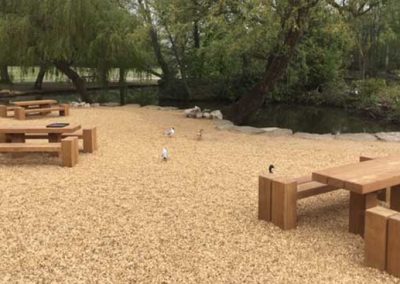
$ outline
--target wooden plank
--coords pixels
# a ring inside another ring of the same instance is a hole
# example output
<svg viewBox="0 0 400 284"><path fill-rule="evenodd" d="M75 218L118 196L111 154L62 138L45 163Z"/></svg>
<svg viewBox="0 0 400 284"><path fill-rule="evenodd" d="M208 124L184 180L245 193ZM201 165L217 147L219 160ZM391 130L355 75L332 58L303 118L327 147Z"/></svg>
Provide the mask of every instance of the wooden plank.
<svg viewBox="0 0 400 284"><path fill-rule="evenodd" d="M297 224L297 183L283 180L273 180L271 190L272 188L271 198L272 196L272 202L271 219L274 224L278 226L283 230L287 230L296 228Z"/></svg>
<svg viewBox="0 0 400 284"><path fill-rule="evenodd" d="M339 188L317 182L308 182L310 183L306 183L298 185L297 194L297 198L298 200L317 195L333 191L340 189Z"/></svg>
<svg viewBox="0 0 400 284"><path fill-rule="evenodd" d="M0 126L0 133L12 134L19 133L42 133L40 134L47 133L72 133L77 131L82 128L81 127L80 125L76 124L70 124L70 125L60 128L48 128L45 126L10 126L6 127L4 126Z"/></svg>
<svg viewBox="0 0 400 284"><path fill-rule="evenodd" d="M0 152L3 153L23 153L28 152L26 153L33 152L60 152L61 150L61 144L59 143L45 144L37 144L15 143L0 143Z"/></svg>
<svg viewBox="0 0 400 284"><path fill-rule="evenodd" d="M271 220L271 187L272 183L271 179L268 178L264 176L259 176L259 184L258 215L258 219L263 220L270 222Z"/></svg>
<svg viewBox="0 0 400 284"><path fill-rule="evenodd" d="M352 192L350 192L349 220L349 232L363 236L364 236L365 218L365 211L370 208L376 207L378 204L377 193L375 192L363 195Z"/></svg>
<svg viewBox="0 0 400 284"><path fill-rule="evenodd" d="M398 185L393 187L392 187L390 191L390 208L399 212L400 212L400 185ZM399 237L400 239L400 234Z"/></svg>
<svg viewBox="0 0 400 284"><path fill-rule="evenodd" d="M388 232L387 255L387 266L386 268L387 272L397 277L400 277L400 214L396 214L389 217L388 226Z"/></svg>
<svg viewBox="0 0 400 284"><path fill-rule="evenodd" d="M55 104L59 103L55 100L35 100L31 101L19 101L11 102L11 104L18 106L25 107L29 106L42 105L48 105Z"/></svg>
<svg viewBox="0 0 400 284"><path fill-rule="evenodd" d="M65 108L57 106L55 107L38 108L32 109L24 109L25 113L29 114L36 113L45 113L55 111L65 110L63 109Z"/></svg>
<svg viewBox="0 0 400 284"><path fill-rule="evenodd" d="M366 218L365 241L365 262L366 266L376 268L380 270L386 270L387 245L387 235L388 221L390 216L396 214L396 212L392 210L381 207L376 207L366 211Z"/></svg>
<svg viewBox="0 0 400 284"><path fill-rule="evenodd" d="M335 186L343 186L343 188L351 190L363 194L378 190L398 184L400 184L400 171L397 170L400 166L400 156L390 156L392 157L381 158L367 161L360 163L347 165L343 166L315 172L312 175L313 180Z"/></svg>

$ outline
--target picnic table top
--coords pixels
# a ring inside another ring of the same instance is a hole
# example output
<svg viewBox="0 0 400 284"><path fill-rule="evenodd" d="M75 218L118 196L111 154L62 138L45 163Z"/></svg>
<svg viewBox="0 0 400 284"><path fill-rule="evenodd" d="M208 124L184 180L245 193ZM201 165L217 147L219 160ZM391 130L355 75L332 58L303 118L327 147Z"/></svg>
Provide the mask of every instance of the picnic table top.
<svg viewBox="0 0 400 284"><path fill-rule="evenodd" d="M59 103L55 100L34 100L30 101L19 101L11 102L11 104L18 106L24 107L28 106L43 105L50 105Z"/></svg>
<svg viewBox="0 0 400 284"><path fill-rule="evenodd" d="M47 125L41 126L0 126L0 133L7 134L12 134L43 133L72 133L81 129L81 125L77 124L71 124L69 125L64 127L58 128L50 128L45 126Z"/></svg>
<svg viewBox="0 0 400 284"><path fill-rule="evenodd" d="M400 155L387 157L340 166L318 171L312 173L312 180L345 189L361 194L365 194L389 187L400 185Z"/></svg>

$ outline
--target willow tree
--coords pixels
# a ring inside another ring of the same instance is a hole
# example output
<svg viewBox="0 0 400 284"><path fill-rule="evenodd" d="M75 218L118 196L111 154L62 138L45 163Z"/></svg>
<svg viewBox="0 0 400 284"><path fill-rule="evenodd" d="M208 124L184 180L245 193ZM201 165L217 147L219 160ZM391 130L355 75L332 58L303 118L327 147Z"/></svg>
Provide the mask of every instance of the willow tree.
<svg viewBox="0 0 400 284"><path fill-rule="evenodd" d="M90 97L87 92L85 80L80 75L78 71L79 67L90 67L90 60L93 56L93 47L101 36L109 35L114 26L121 26L117 23L122 20L120 16L120 8L116 1L100 0L6 0L1 0L8 5L12 5L15 10L6 11L1 17L5 20L16 13L23 23L27 23L27 27L21 35L24 41L9 52L17 56L21 65L30 66L35 65L46 66L54 66L69 78L84 101L91 101ZM10 29L18 29L12 23ZM96 61L97 66L101 65Z"/></svg>

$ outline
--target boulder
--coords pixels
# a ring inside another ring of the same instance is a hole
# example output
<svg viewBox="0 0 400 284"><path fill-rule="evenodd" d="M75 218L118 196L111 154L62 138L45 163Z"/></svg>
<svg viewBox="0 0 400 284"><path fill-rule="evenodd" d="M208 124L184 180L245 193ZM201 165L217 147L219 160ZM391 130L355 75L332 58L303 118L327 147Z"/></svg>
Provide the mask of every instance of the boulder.
<svg viewBox="0 0 400 284"><path fill-rule="evenodd" d="M296 137L305 139L322 140L332 140L334 139L334 135L330 134L316 134L300 132L297 132L293 135Z"/></svg>
<svg viewBox="0 0 400 284"><path fill-rule="evenodd" d="M230 130L236 131L247 134L260 134L265 132L266 131L261 128L259 128L248 126L233 126Z"/></svg>
<svg viewBox="0 0 400 284"><path fill-rule="evenodd" d="M362 133L350 133L346 134L339 134L335 135L335 139L342 140L362 141L377 141L378 139L374 134Z"/></svg>
<svg viewBox="0 0 400 284"><path fill-rule="evenodd" d="M376 133L375 135L379 140L387 142L400 142L400 132L378 132L380 133Z"/></svg>
<svg viewBox="0 0 400 284"><path fill-rule="evenodd" d="M115 102L109 102L105 103L101 103L101 106L111 107L115 107L120 106L120 104Z"/></svg>
<svg viewBox="0 0 400 284"><path fill-rule="evenodd" d="M80 103L75 101L74 101L70 103L71 106L75 108L76 108L80 106Z"/></svg>
<svg viewBox="0 0 400 284"><path fill-rule="evenodd" d="M234 126L234 125L231 121L227 120L216 120L214 124L216 129L219 130L228 130L233 128Z"/></svg>
<svg viewBox="0 0 400 284"><path fill-rule="evenodd" d="M211 117L211 114L207 112L204 112L203 114L203 118L208 119L212 118Z"/></svg>
<svg viewBox="0 0 400 284"><path fill-rule="evenodd" d="M212 119L217 119L221 120L223 119L223 115L221 111L219 110L214 110L216 111L212 111L210 114Z"/></svg>
<svg viewBox="0 0 400 284"><path fill-rule="evenodd" d="M98 107L101 105L98 103L93 103L92 102L91 107Z"/></svg>
<svg viewBox="0 0 400 284"><path fill-rule="evenodd" d="M197 112L199 113L196 113L195 118L198 118L199 119L203 117L203 114L201 112Z"/></svg>
<svg viewBox="0 0 400 284"><path fill-rule="evenodd" d="M184 111L184 115L187 117L195 118L197 113L201 113L201 109L199 107L195 106L194 108L186 109Z"/></svg>
<svg viewBox="0 0 400 284"><path fill-rule="evenodd" d="M262 128L263 132L264 130L263 134L271 136L288 136L293 134L293 131L290 129L281 128L275 127L270 127L266 128Z"/></svg>
<svg viewBox="0 0 400 284"><path fill-rule="evenodd" d="M82 106L85 108L90 108L91 106L91 104L90 103L86 103Z"/></svg>

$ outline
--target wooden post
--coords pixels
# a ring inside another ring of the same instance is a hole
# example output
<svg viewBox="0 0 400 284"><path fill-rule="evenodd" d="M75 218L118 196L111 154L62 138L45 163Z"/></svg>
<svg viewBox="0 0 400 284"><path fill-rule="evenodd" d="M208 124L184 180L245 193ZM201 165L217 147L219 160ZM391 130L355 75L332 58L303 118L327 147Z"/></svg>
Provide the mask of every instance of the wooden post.
<svg viewBox="0 0 400 284"><path fill-rule="evenodd" d="M350 191L350 197L349 228L349 232L363 236L364 235L365 215L365 211L370 208L372 208L378 205L377 192L373 192L365 195L359 194Z"/></svg>
<svg viewBox="0 0 400 284"><path fill-rule="evenodd" d="M83 151L86 153L92 153L97 150L97 130L95 126L94 128L88 129L83 129L82 137L83 141Z"/></svg>
<svg viewBox="0 0 400 284"><path fill-rule="evenodd" d="M387 233L388 223L389 217L397 213L392 210L377 206L366 211L365 238L365 262L366 266L376 268L382 270L386 270L387 244Z"/></svg>
<svg viewBox="0 0 400 284"><path fill-rule="evenodd" d="M297 227L297 182L293 181L281 180L273 180L271 188L272 190L271 196L272 204L271 219L274 224L285 230L293 229Z"/></svg>
<svg viewBox="0 0 400 284"><path fill-rule="evenodd" d="M386 201L387 199L386 194L387 190L386 188L379 191L378 195L378 199L382 201ZM360 156L359 159L360 162L370 161L371 160L375 159L375 158L367 156Z"/></svg>
<svg viewBox="0 0 400 284"><path fill-rule="evenodd" d="M26 116L25 109L21 107L16 107L14 111L15 115L15 118L19 120L25 120L26 118Z"/></svg>
<svg viewBox="0 0 400 284"><path fill-rule="evenodd" d="M61 117L62 116L69 116L70 110L70 105L68 104L62 104L60 105L62 108L59 113Z"/></svg>
<svg viewBox="0 0 400 284"><path fill-rule="evenodd" d="M0 117L7 117L7 106L3 105L0 105Z"/></svg>
<svg viewBox="0 0 400 284"><path fill-rule="evenodd" d="M390 208L392 209L400 212L400 187L399 185L391 188L390 192Z"/></svg>
<svg viewBox="0 0 400 284"><path fill-rule="evenodd" d="M62 165L65 167L71 167L75 166L78 162L79 151L78 144L78 138L76 137L70 137L63 139L61 142L61 151Z"/></svg>
<svg viewBox="0 0 400 284"><path fill-rule="evenodd" d="M259 176L259 190L258 211L258 219L263 220L270 222L271 220L271 189L272 183L271 179L268 178L264 176Z"/></svg>
<svg viewBox="0 0 400 284"><path fill-rule="evenodd" d="M389 219L388 233L387 256L387 272L397 277L400 277L400 214L395 214L397 215L392 215Z"/></svg>

